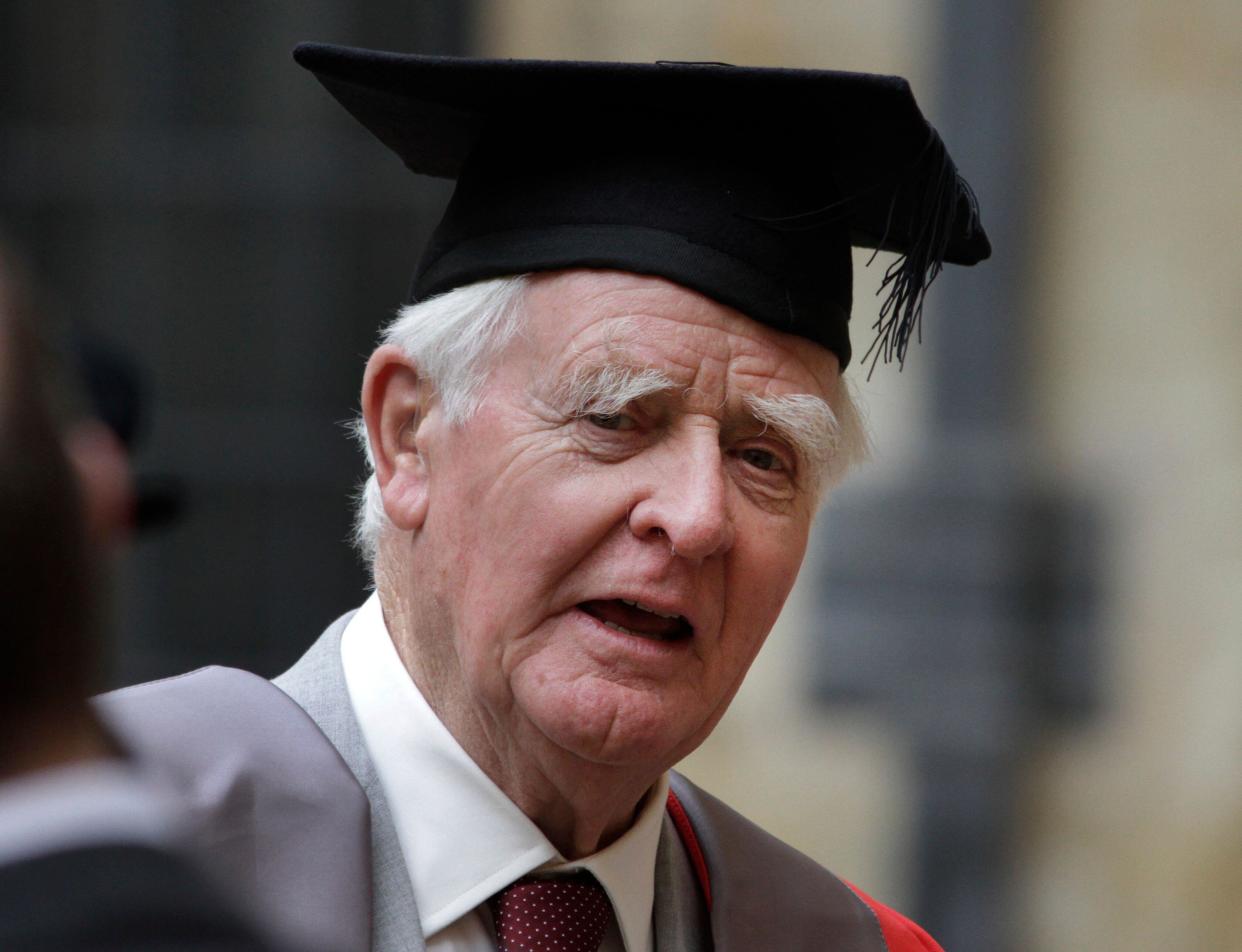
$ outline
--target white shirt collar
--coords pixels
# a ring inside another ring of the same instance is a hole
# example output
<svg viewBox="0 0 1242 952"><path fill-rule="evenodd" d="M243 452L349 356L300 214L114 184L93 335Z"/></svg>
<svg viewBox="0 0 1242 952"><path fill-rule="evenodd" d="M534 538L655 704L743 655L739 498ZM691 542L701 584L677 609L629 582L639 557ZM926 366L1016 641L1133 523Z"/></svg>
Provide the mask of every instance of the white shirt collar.
<svg viewBox="0 0 1242 952"><path fill-rule="evenodd" d="M588 869L604 887L612 902L627 952L651 952L655 861L668 787L666 774L649 792L633 826L606 849L577 861L567 862L532 821L483 773L436 716L407 673L390 638L377 594L373 594L348 623L341 642L342 661L351 703L390 809L409 874L424 934L428 939L522 876L536 869Z"/></svg>

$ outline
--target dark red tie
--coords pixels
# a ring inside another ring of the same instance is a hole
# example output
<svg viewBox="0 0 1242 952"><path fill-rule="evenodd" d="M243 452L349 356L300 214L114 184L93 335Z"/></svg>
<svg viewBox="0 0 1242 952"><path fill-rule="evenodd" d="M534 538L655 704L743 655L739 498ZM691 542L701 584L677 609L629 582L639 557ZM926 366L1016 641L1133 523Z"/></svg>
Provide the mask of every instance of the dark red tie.
<svg viewBox="0 0 1242 952"><path fill-rule="evenodd" d="M613 916L611 904L605 891L590 873L583 871L568 877L519 880L490 899L500 952L597 952Z"/></svg>

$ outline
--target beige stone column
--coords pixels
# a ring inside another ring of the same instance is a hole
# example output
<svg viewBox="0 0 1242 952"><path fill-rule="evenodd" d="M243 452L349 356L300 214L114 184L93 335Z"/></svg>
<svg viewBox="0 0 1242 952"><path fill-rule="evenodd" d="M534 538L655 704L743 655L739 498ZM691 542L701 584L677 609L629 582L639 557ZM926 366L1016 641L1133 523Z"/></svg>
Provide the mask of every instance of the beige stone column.
<svg viewBox="0 0 1242 952"><path fill-rule="evenodd" d="M1242 481L1242 4L1212 1L1094 0L1050 9L1043 80L1048 109L1036 311L1041 319L1037 424L1051 471L1077 480L1109 505L1113 558L1105 568L1109 596L1107 708L1086 736L1050 736L1029 788L1026 877L1032 949L1237 949L1242 933Z"/></svg>

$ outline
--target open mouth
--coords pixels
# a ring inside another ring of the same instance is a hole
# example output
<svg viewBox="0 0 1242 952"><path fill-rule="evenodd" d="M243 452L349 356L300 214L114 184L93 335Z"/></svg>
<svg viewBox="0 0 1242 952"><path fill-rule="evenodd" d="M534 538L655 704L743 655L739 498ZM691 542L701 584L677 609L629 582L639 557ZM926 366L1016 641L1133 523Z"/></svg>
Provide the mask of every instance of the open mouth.
<svg viewBox="0 0 1242 952"><path fill-rule="evenodd" d="M681 615L668 615L637 602L624 599L589 600L579 604L578 608L601 622L606 626L622 633L657 641L677 641L692 637L693 629L689 622Z"/></svg>

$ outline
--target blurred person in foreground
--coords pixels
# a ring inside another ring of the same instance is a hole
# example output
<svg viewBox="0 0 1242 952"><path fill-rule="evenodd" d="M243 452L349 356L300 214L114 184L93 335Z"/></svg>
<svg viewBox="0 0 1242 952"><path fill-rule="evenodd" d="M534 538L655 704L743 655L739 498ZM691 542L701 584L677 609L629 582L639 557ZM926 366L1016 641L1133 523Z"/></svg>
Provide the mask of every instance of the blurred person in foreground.
<svg viewBox="0 0 1242 952"><path fill-rule="evenodd" d="M3 609L0 679L0 949L13 952L68 950L261 950L269 948L220 902L191 865L176 852L176 822L167 803L133 772L102 728L85 700L95 681L98 659L92 579L94 567L81 484L68 459L52 406L52 369L10 258L0 248L0 605ZM103 492L102 513L118 495L111 475L86 485L86 495Z"/></svg>
<svg viewBox="0 0 1242 952"><path fill-rule="evenodd" d="M373 567L376 594L334 624L276 685L220 668L126 691L103 702L152 762L183 779L224 864L261 866L252 878L271 908L356 950L851 950L937 950L935 942L913 923L830 874L670 770L717 725L782 608L801 564L813 518L827 489L863 452L866 440L841 373L851 359L852 244L894 251L873 356L904 358L927 285L945 261L971 265L990 253L971 193L900 78L673 63L644 65L455 60L305 44L295 56L414 172L456 178L456 192L418 268L412 296L365 367L361 428L371 472L360 501L358 539ZM306 802L296 819L251 794L255 782L303 790ZM356 780L351 796L340 791L343 771Z"/></svg>

